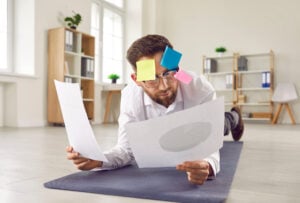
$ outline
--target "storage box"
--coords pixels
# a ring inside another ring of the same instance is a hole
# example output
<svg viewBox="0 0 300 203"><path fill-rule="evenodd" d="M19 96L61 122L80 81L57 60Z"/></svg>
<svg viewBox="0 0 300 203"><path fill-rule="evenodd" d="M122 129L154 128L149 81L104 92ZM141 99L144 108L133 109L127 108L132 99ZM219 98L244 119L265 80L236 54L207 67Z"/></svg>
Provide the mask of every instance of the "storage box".
<svg viewBox="0 0 300 203"><path fill-rule="evenodd" d="M238 95L238 103L245 103L246 101L246 95Z"/></svg>
<svg viewBox="0 0 300 203"><path fill-rule="evenodd" d="M252 117L253 118L272 118L272 113L266 112L253 112L251 113Z"/></svg>

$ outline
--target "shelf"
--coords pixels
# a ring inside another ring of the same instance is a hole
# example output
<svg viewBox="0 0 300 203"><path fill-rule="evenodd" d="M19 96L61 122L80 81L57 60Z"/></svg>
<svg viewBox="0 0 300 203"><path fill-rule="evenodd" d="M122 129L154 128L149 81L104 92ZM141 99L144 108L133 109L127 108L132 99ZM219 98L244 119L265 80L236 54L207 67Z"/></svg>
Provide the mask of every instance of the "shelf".
<svg viewBox="0 0 300 203"><path fill-rule="evenodd" d="M266 72L270 72L270 69L259 69L261 70L257 70L245 71L238 71L239 74L256 74Z"/></svg>
<svg viewBox="0 0 300 203"><path fill-rule="evenodd" d="M93 99L87 98L83 98L83 101L86 102L93 102L95 100Z"/></svg>
<svg viewBox="0 0 300 203"><path fill-rule="evenodd" d="M234 104L230 102L226 102L225 105L226 106L233 106Z"/></svg>
<svg viewBox="0 0 300 203"><path fill-rule="evenodd" d="M244 117L241 119L246 120L252 121L250 120L255 121L270 121L270 118L252 118Z"/></svg>
<svg viewBox="0 0 300 203"><path fill-rule="evenodd" d="M204 73L204 75L211 76L215 76L226 75L231 74L232 75L236 73L229 71L227 72L220 72L208 73Z"/></svg>
<svg viewBox="0 0 300 203"><path fill-rule="evenodd" d="M265 88L260 87L256 88L237 88L238 91L270 91L271 88Z"/></svg>
<svg viewBox="0 0 300 203"><path fill-rule="evenodd" d="M73 56L76 56L81 57L81 54L79 53L69 51L65 51L65 54Z"/></svg>
<svg viewBox="0 0 300 203"><path fill-rule="evenodd" d="M80 76L80 79L85 80L89 80L94 81L94 78L90 77Z"/></svg>
<svg viewBox="0 0 300 203"><path fill-rule="evenodd" d="M232 92L233 91L232 87L231 89L215 89L216 92Z"/></svg>
<svg viewBox="0 0 300 203"><path fill-rule="evenodd" d="M251 54L241 55L239 56L250 57L266 57L270 56L270 55L269 51L268 53L263 53Z"/></svg>
<svg viewBox="0 0 300 203"><path fill-rule="evenodd" d="M235 105L242 106L266 106L271 105L271 102L260 102L258 103L238 103Z"/></svg>
<svg viewBox="0 0 300 203"><path fill-rule="evenodd" d="M65 74L64 77L74 78L77 79L88 80L92 80L93 82L94 79L90 77L87 77L76 75Z"/></svg>
<svg viewBox="0 0 300 203"><path fill-rule="evenodd" d="M83 102L88 118L92 120L94 119L94 96L95 98L94 72L95 38L90 35L70 29L63 27L48 30L48 74L47 119L49 123L64 123L60 108L59 102L57 96L56 89L53 82L55 80L79 84L82 92ZM88 60L88 63L82 63Z"/></svg>
<svg viewBox="0 0 300 203"><path fill-rule="evenodd" d="M235 57L231 56L218 56L214 57L206 57L206 59L210 59L221 60L232 59Z"/></svg>
<svg viewBox="0 0 300 203"><path fill-rule="evenodd" d="M94 59L94 57L87 55L81 54L81 57L90 59Z"/></svg>
<svg viewBox="0 0 300 203"><path fill-rule="evenodd" d="M93 59L95 58L92 56L86 55L82 53L78 53L70 51L65 51L66 56L67 55L80 57L84 58Z"/></svg>

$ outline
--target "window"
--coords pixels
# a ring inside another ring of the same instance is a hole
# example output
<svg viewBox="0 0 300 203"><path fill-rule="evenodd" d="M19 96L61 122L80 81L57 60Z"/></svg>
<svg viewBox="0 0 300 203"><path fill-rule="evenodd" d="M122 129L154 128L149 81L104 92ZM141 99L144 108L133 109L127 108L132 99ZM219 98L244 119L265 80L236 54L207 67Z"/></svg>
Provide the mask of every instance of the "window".
<svg viewBox="0 0 300 203"><path fill-rule="evenodd" d="M34 36L34 23L35 17L34 8L35 0L28 0L24 1L20 0L0 0L0 66L0 73L6 73L20 75L35 75L34 56L35 39Z"/></svg>
<svg viewBox="0 0 300 203"><path fill-rule="evenodd" d="M95 58L95 80L102 82L111 82L107 77L113 73L120 75L120 80L123 81L124 65L124 19L125 17L124 10L119 7L123 7L123 0L109 0L111 1L105 0L99 0L92 3L91 32L92 35L95 36L96 41Z"/></svg>
<svg viewBox="0 0 300 203"><path fill-rule="evenodd" d="M1 43L0 50L0 59L1 57L0 64L0 71L7 71L8 69L8 4L7 0L0 0L0 45Z"/></svg>
<svg viewBox="0 0 300 203"><path fill-rule="evenodd" d="M105 0L105 1L110 3L120 8L123 8L123 3L124 5L123 0Z"/></svg>

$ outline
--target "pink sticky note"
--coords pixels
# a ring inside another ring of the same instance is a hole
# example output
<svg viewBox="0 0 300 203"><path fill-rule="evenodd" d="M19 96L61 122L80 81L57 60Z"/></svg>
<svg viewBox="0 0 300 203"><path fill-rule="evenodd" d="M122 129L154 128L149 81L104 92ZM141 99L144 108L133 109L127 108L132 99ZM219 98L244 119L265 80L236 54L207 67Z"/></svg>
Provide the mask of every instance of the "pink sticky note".
<svg viewBox="0 0 300 203"><path fill-rule="evenodd" d="M192 81L192 77L188 74L182 70L180 68L177 73L176 73L174 77L180 81L186 84L188 84Z"/></svg>

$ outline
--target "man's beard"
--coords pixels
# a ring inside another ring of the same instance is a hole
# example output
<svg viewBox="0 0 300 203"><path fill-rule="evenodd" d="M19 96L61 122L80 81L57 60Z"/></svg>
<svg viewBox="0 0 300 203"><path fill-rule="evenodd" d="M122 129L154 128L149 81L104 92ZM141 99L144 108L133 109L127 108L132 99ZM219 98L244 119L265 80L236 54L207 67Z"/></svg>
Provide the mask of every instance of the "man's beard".
<svg viewBox="0 0 300 203"><path fill-rule="evenodd" d="M166 97L163 99L162 99L158 96L154 98L151 97L155 102L164 106L167 108L174 102L177 94L177 92L172 92L170 96ZM166 92L165 90L164 92Z"/></svg>

